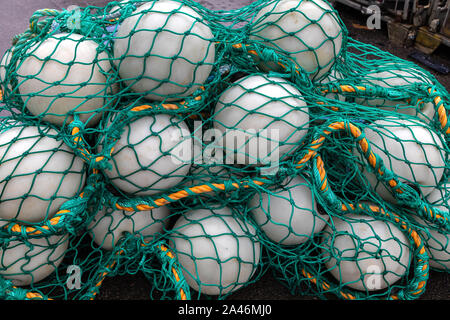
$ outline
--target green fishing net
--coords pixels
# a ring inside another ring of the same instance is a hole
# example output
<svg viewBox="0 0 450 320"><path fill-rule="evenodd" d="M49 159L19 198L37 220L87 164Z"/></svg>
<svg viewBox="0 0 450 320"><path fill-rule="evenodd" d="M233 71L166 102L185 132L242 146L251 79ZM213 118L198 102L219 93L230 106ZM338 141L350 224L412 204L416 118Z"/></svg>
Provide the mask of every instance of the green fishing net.
<svg viewBox="0 0 450 320"><path fill-rule="evenodd" d="M292 294L345 299L418 299L426 289L431 269L448 273L450 262L448 187L448 92L431 74L414 64L351 38L337 13L327 2L320 0L281 1L259 0L237 10L213 11L194 1L128 1L68 10L42 9L31 16L29 29L14 38L0 65L3 110L9 113L1 122L0 144L1 294L2 299L96 299L106 278L142 273L149 282L149 299L226 299L243 287L249 287L267 273L272 273Z"/></svg>

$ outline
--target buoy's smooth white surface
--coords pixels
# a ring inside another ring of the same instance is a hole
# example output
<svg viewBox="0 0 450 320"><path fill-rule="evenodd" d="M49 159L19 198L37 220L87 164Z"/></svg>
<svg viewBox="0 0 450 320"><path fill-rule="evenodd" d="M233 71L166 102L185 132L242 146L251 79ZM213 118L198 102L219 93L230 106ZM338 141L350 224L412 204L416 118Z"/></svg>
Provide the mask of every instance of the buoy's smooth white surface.
<svg viewBox="0 0 450 320"><path fill-rule="evenodd" d="M142 236L145 241L152 241L157 233L162 233L164 229L168 224L169 210L166 206L162 206L149 211L129 212L122 210L114 210L103 207L96 215L88 227L88 231L96 244L107 250L111 250L126 233L133 234L138 237Z"/></svg>
<svg viewBox="0 0 450 320"><path fill-rule="evenodd" d="M47 127L40 127L23 125L16 124L0 133L0 218L7 219L15 219L27 222L38 222L53 217L63 203L79 194L83 189L86 177L86 170L83 160L75 154L63 141L55 139L57 132Z"/></svg>
<svg viewBox="0 0 450 320"><path fill-rule="evenodd" d="M189 171L192 161L192 139L190 131L185 122L172 115L164 114L155 114L155 115L139 117L126 124L120 137L114 145L114 150L111 155L110 162L113 168L104 170L110 182L120 190L128 194L137 195L151 195L165 191L179 184L186 176Z"/></svg>
<svg viewBox="0 0 450 320"><path fill-rule="evenodd" d="M379 86L383 88L403 89L408 86L421 83L423 84L434 85L431 81L413 70L410 71L402 69L398 66L394 65L389 70L385 70L385 66L383 66L383 70L371 72L363 76L363 80L368 82L370 85ZM378 99L367 99L357 98L355 101L359 104L366 105L385 110L394 111L398 113L415 116L427 123L432 122L436 112L435 107L433 102L424 102L400 100ZM423 97L426 97L426 92L423 92ZM414 106L418 103L418 109Z"/></svg>
<svg viewBox="0 0 450 320"><path fill-rule="evenodd" d="M206 295L221 295L235 291L244 285L249 281L256 270L260 260L260 254L261 247L256 236L256 229L250 224L233 215L231 209L225 207L216 209L199 209L187 212L177 219L170 237L170 244L176 254L186 280L190 287Z"/></svg>
<svg viewBox="0 0 450 320"><path fill-rule="evenodd" d="M343 42L343 31L336 13L333 12L333 8L327 3L321 0L282 0L272 2L262 8L258 13L253 21L255 24L250 32L250 39L261 41L265 44L286 53L314 79L318 79L330 70L340 52ZM280 67L267 63L262 63L263 69L277 69Z"/></svg>
<svg viewBox="0 0 450 320"><path fill-rule="evenodd" d="M65 256L69 241L67 235L54 235L47 237L30 238L25 241L13 240L9 242L6 248L0 248L0 274L6 279L11 280L15 286L26 286L31 284L35 284L43 280L55 272Z"/></svg>
<svg viewBox="0 0 450 320"><path fill-rule="evenodd" d="M252 197L249 203L251 210L251 214L260 228L270 240L283 245L298 245L312 239L316 233L320 232L325 226L329 218L327 214L321 214L318 210L317 200L313 198L311 187L303 177L295 176L284 187L275 189L269 192L257 193Z"/></svg>
<svg viewBox="0 0 450 320"><path fill-rule="evenodd" d="M371 146L373 152L379 156L387 168L398 176L401 181L412 184L418 188L424 196L428 195L440 182L446 166L446 153L440 136L424 123L418 120L407 120L391 116L374 122L364 128L364 133ZM365 165L362 169L363 174L367 177L368 181L372 187L384 200L394 203L397 203L391 191L378 180L374 173L370 172ZM355 151L362 160L364 164L368 164L359 151Z"/></svg>
<svg viewBox="0 0 450 320"><path fill-rule="evenodd" d="M135 92L145 94L146 99L161 101L179 100L194 93L200 86L204 84L210 73L215 60L215 48L214 37L207 23L198 13L188 6L179 2L166 0L146 3L141 6L122 22L118 29L114 45L114 51L115 63L124 82Z"/></svg>
<svg viewBox="0 0 450 320"><path fill-rule="evenodd" d="M382 290L393 284L403 277L409 269L410 257L410 244L406 235L390 222L363 215L347 214L343 218L333 217L332 224L327 225L323 232L322 252L325 265L331 275L340 283L357 290L366 291Z"/></svg>
<svg viewBox="0 0 450 320"><path fill-rule="evenodd" d="M99 44L78 34L60 33L49 37L28 49L23 59L17 63L17 71L18 91L28 111L35 116L57 125L67 124L73 120L72 112L76 113L81 121L88 122L88 126L93 126L97 124L102 114L99 110L108 104L112 104L114 94L117 90L108 53L99 51Z"/></svg>
<svg viewBox="0 0 450 320"><path fill-rule="evenodd" d="M287 80L260 74L247 76L236 81L221 94L215 108L213 117L214 127L218 132L219 143L223 145L227 163L263 165L276 163L296 150L299 142L307 133L310 119L307 105L298 89Z"/></svg>

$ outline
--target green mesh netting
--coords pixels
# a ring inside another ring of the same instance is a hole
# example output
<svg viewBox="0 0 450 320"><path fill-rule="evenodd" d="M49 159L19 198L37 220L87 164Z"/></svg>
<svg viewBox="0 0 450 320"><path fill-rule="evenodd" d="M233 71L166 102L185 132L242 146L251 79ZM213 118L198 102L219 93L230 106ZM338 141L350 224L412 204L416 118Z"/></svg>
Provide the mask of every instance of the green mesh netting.
<svg viewBox="0 0 450 320"><path fill-rule="evenodd" d="M450 262L448 187L448 91L430 74L414 64L350 38L337 12L324 0L276 1L260 0L234 11L212 11L193 1L115 1L104 7L89 7L72 10L39 10L30 18L30 28L14 38L0 65L3 109L11 113L1 121L0 139L1 297L5 299L95 299L105 278L143 273L150 284L150 299L224 299L270 272L294 294L347 299L417 299L425 291L430 269L448 273Z"/></svg>

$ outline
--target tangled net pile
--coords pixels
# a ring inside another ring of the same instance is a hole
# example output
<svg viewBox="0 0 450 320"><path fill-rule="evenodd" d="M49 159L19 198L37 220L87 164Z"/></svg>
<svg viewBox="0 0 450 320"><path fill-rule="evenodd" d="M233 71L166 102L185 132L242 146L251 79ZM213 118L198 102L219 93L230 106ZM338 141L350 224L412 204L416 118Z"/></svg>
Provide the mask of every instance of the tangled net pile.
<svg viewBox="0 0 450 320"><path fill-rule="evenodd" d="M11 114L2 119L0 138L0 213L1 217L0 292L1 299L95 299L105 278L143 273L151 284L150 299L224 299L270 272L294 294L347 299L416 299L425 291L431 268L444 273L450 270L448 182L449 93L431 74L412 63L350 38L337 12L323 0L278 1L260 0L238 10L212 11L193 1L131 1L73 10L39 10L31 17L29 29L15 37L0 66L3 106ZM77 269L81 278L72 277ZM240 145L227 144L238 139Z"/></svg>

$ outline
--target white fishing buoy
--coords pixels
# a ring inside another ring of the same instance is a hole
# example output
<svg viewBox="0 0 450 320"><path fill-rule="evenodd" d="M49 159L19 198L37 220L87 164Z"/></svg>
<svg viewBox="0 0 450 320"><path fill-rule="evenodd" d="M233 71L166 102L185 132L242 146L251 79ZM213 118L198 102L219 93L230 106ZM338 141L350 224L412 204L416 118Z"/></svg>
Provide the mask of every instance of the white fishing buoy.
<svg viewBox="0 0 450 320"><path fill-rule="evenodd" d="M109 162L112 167L103 171L114 186L125 193L139 196L150 195L165 191L179 184L188 173L192 162L192 147L193 143L191 135L186 123L175 116L164 114L157 114L135 118L125 125L119 139L115 142L113 151Z"/></svg>
<svg viewBox="0 0 450 320"><path fill-rule="evenodd" d="M0 219L15 219L26 222L38 222L52 217L66 201L73 198L82 191L86 177L86 170L83 160L79 157L62 141L56 139L57 132L47 127L28 126L12 121L7 129L3 130L0 135Z"/></svg>
<svg viewBox="0 0 450 320"><path fill-rule="evenodd" d="M58 125L66 124L73 120L73 114L76 113L81 121L85 122L89 127L97 124L102 114L99 110L114 100L114 94L117 90L109 58L107 53L99 50L99 44L78 34L59 33L61 34L52 35L28 49L25 53L22 60L18 62L17 68L18 94L22 99L27 110L33 115L51 123Z"/></svg>
<svg viewBox="0 0 450 320"><path fill-rule="evenodd" d="M12 56L12 52L14 49L14 47L10 47L4 54L0 62L0 78L1 90L5 92L5 84L8 89L11 89L11 85L9 83L5 83L7 72L7 68L10 63Z"/></svg>
<svg viewBox="0 0 450 320"><path fill-rule="evenodd" d="M363 76L363 80L368 82L368 84L388 89L390 88L406 90L404 88L416 84L424 84L433 85L433 83L427 78L416 72L402 69L400 66L392 65L389 70L385 70L387 66L383 66L382 70L367 73ZM394 100L379 98L368 98L364 99L360 98L356 98L355 102L359 104L396 112L402 114L415 116L427 123L432 122L436 112L433 102L415 101L412 98L408 100ZM426 92L422 93L426 98Z"/></svg>
<svg viewBox="0 0 450 320"><path fill-rule="evenodd" d="M147 99L161 101L179 100L194 93L198 88L204 84L210 73L215 60L215 47L214 36L206 21L195 11L187 5L174 1L153 1L142 5L123 21L118 28L114 44L114 52L115 62L121 78L132 91L144 94Z"/></svg>
<svg viewBox="0 0 450 320"><path fill-rule="evenodd" d="M429 194L438 184L442 177L446 166L446 153L440 136L424 123L418 120L407 120L391 116L380 120L375 121L364 128L364 133L371 146L373 152L379 156L382 160L387 169L395 173L402 182L406 182L417 188L425 196ZM372 187L383 199L392 203L397 203L392 193L383 183L379 182L375 174L363 165L362 172ZM365 164L367 163L360 152L355 151Z"/></svg>
<svg viewBox="0 0 450 320"><path fill-rule="evenodd" d="M170 235L170 245L176 254L184 276L189 286L200 293L208 295L222 295L233 292L248 283L256 270L260 260L261 248L257 238L255 229L252 225L233 215L232 210L226 207L215 209L199 209L187 212L178 218Z"/></svg>
<svg viewBox="0 0 450 320"><path fill-rule="evenodd" d="M236 81L221 94L215 108L213 117L214 127L221 134L216 138L223 147L226 158L226 163L264 165L277 163L297 149L299 143L308 131L310 118L307 105L298 89L286 79L262 75L250 75Z"/></svg>
<svg viewBox="0 0 450 320"><path fill-rule="evenodd" d="M250 39L261 41L265 44L288 55L314 79L318 79L331 69L343 45L343 30L337 14L329 4L321 0L281 0L270 2L260 10L253 21L254 24L250 32ZM266 71L271 69L278 70L279 66L269 63L263 63L259 65Z"/></svg>
<svg viewBox="0 0 450 320"><path fill-rule="evenodd" d="M319 232L324 228L329 217L326 213L321 214L318 208L318 205L312 194L311 187L303 177L295 176L285 185L277 189L262 193L256 193L251 199L249 203L251 210L251 214L257 224L270 240L283 245L298 245L310 240Z"/></svg>
<svg viewBox="0 0 450 320"><path fill-rule="evenodd" d="M385 289L400 280L409 270L410 257L409 240L396 226L389 222L363 215L347 214L342 218L338 217L332 217L332 224L327 225L323 232L322 253L325 265L331 275L341 284L360 291L373 291Z"/></svg>
<svg viewBox="0 0 450 320"><path fill-rule="evenodd" d="M126 233L133 234L138 237L142 236L145 241L152 241L155 235L162 232L167 225L170 212L166 206L162 206L148 211L130 212L122 210L109 210L104 207L98 212L88 227L88 232L91 236L96 244L107 250L111 250Z"/></svg>
<svg viewBox="0 0 450 320"><path fill-rule="evenodd" d="M6 279L11 281L15 286L25 286L38 283L46 278L56 271L64 258L68 247L68 235L53 235L48 237L29 238L25 241L17 240L11 240L5 248L0 248L0 275Z"/></svg>

